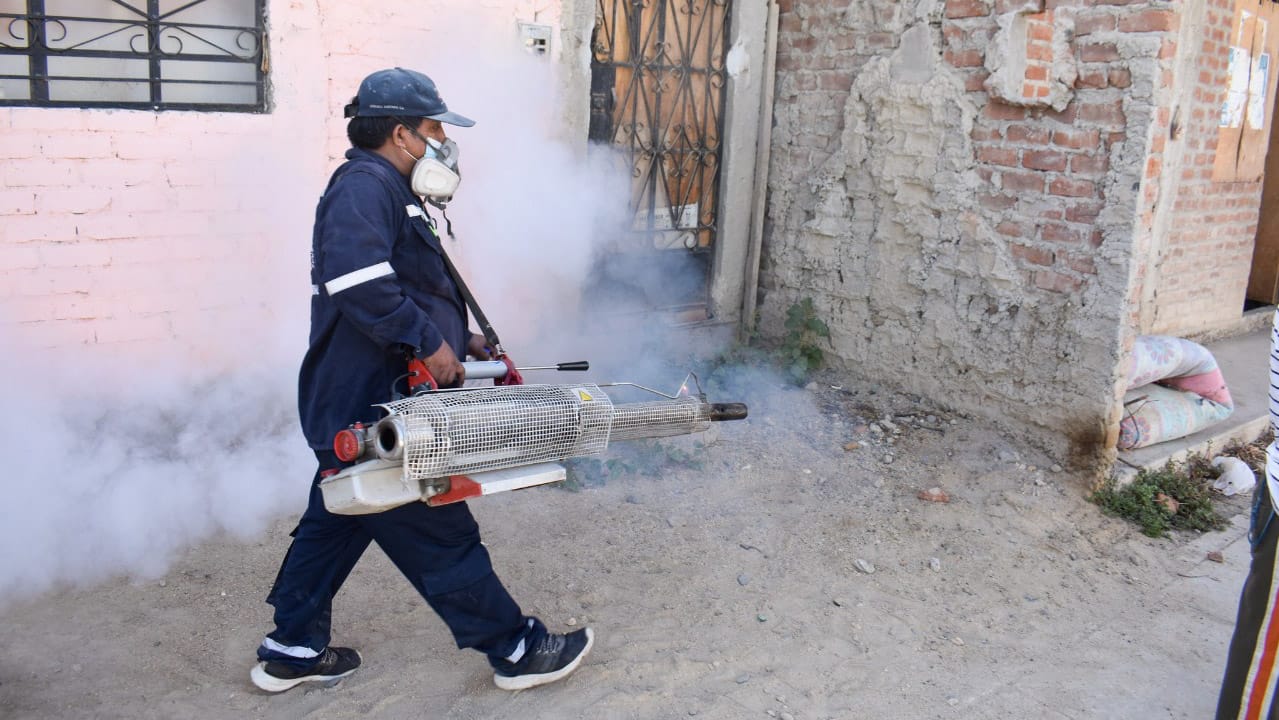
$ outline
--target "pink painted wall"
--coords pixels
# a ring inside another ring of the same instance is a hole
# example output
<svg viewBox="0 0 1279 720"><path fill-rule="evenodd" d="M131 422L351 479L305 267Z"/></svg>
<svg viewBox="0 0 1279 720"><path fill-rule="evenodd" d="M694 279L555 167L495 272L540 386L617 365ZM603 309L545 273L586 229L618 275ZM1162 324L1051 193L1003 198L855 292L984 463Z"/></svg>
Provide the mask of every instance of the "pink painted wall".
<svg viewBox="0 0 1279 720"><path fill-rule="evenodd" d="M347 146L341 109L366 73L391 64L412 67L433 75L449 99L463 78L464 59L433 50L473 30L488 43L517 43L516 19L556 27L553 47L558 48L559 0L485 0L450 14L446 0L412 3L361 3L338 0L273 0L269 3L270 113L258 114L19 108L0 108L0 351L43 348L104 352L115 358L146 358L162 350L216 365L234 362L248 350L296 359L304 346L310 289L307 274L311 215L329 172Z"/></svg>

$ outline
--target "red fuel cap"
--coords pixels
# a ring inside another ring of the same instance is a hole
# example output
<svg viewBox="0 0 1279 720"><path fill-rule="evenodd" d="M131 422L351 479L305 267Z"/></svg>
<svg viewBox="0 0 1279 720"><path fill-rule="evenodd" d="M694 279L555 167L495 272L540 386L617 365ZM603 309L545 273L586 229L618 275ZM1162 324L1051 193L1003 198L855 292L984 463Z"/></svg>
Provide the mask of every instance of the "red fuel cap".
<svg viewBox="0 0 1279 720"><path fill-rule="evenodd" d="M364 444L362 434L355 428L351 428L340 431L335 435L333 447L338 459L344 462L352 462L356 460L363 454Z"/></svg>

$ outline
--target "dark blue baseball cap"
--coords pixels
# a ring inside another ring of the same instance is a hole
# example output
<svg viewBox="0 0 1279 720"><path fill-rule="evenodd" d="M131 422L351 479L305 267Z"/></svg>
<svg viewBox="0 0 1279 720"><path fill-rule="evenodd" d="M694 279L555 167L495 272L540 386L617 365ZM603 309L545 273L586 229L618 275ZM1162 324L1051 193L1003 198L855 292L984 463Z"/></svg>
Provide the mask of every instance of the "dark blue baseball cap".
<svg viewBox="0 0 1279 720"><path fill-rule="evenodd" d="M414 71L396 67L375 72L361 82L355 102L345 106L345 117L381 117L426 118L462 127L474 126L473 120L448 110L434 83L427 75Z"/></svg>

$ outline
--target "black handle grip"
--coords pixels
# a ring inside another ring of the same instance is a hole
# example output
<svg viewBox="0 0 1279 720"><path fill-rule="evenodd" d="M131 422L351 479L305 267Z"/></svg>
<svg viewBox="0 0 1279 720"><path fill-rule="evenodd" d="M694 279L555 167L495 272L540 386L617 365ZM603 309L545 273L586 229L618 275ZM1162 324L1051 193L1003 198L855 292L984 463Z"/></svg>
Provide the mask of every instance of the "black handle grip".
<svg viewBox="0 0 1279 720"><path fill-rule="evenodd" d="M557 363L556 370L561 371L585 371L589 370L589 361L576 361L574 362Z"/></svg>
<svg viewBox="0 0 1279 720"><path fill-rule="evenodd" d="M747 418L748 414L748 409L746 403L712 403L709 419L712 421L723 421L742 420Z"/></svg>

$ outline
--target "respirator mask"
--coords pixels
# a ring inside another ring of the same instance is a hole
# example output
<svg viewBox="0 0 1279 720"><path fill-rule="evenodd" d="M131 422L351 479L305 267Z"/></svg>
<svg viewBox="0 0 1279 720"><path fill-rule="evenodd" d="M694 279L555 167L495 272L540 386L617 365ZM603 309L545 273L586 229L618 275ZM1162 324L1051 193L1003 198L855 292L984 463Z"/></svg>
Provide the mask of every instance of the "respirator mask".
<svg viewBox="0 0 1279 720"><path fill-rule="evenodd" d="M459 148L453 140L449 139L442 143L432 138L426 138L410 129L412 134L422 140L426 146L424 155L418 159L406 150L403 151L416 161L410 175L410 184L413 192L424 198L433 205L442 209L451 200L460 182L460 170L458 166Z"/></svg>

